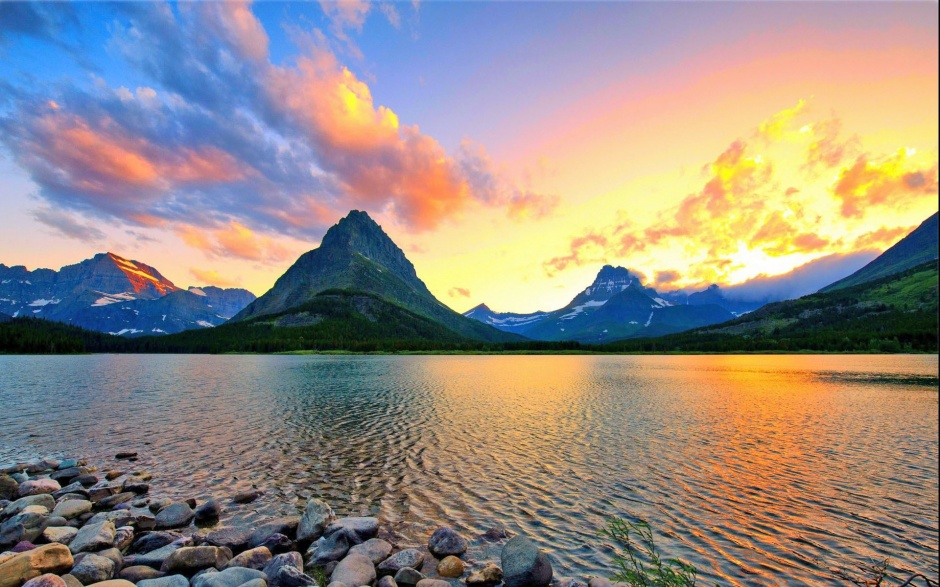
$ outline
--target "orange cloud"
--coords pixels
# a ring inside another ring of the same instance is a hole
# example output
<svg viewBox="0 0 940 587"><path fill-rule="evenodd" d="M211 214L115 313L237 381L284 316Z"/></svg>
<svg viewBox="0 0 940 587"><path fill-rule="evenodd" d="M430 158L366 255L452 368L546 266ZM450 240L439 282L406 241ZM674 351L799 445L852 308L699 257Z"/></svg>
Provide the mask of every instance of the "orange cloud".
<svg viewBox="0 0 940 587"><path fill-rule="evenodd" d="M520 221L532 219L537 220L550 216L560 203L560 198L556 195L541 195L529 192L519 194L510 199L507 212L508 217L516 221Z"/></svg>
<svg viewBox="0 0 940 587"><path fill-rule="evenodd" d="M938 170L936 165L931 168L918 169L912 168L908 161L908 152L904 149L900 149L892 156L878 162L873 162L865 155L859 156L851 167L843 168L831 189L833 194L841 203L841 213L845 218L862 217L867 208L886 205L896 206L905 204L913 200L929 197L936 198L938 190Z"/></svg>
<svg viewBox="0 0 940 587"><path fill-rule="evenodd" d="M449 290L448 295L451 297L459 297L468 298L472 295L469 289L460 287L454 287Z"/></svg>
<svg viewBox="0 0 940 587"><path fill-rule="evenodd" d="M277 262L287 260L293 256L293 252L281 245L275 240L269 237L257 234L245 226L233 220L228 225L217 228L211 228L207 229L189 225L179 225L174 229L179 237L188 245L202 251L211 257L220 257L244 259L254 261Z"/></svg>
<svg viewBox="0 0 940 587"><path fill-rule="evenodd" d="M580 266L589 263L595 263L606 259L606 248L609 242L606 236L594 232L571 239L569 246L569 255L555 257L543 263L543 267L547 275L551 277L558 272L562 271L570 265Z"/></svg>
<svg viewBox="0 0 940 587"><path fill-rule="evenodd" d="M231 279L223 277L216 270L205 270L194 267L189 268L190 274L198 281L198 285L213 285L224 288L238 287L242 284L240 278Z"/></svg>
<svg viewBox="0 0 940 587"><path fill-rule="evenodd" d="M886 249L895 243L902 237L908 234L916 227L912 226L909 227L896 227L894 228L882 227L876 230L865 233L856 238L852 247L858 250L869 249L875 249L882 250Z"/></svg>
<svg viewBox="0 0 940 587"><path fill-rule="evenodd" d="M837 166L847 157L856 155L860 149L860 143L857 137L842 138L842 123L840 119L834 117L803 127L814 136L807 148L806 159L806 165L808 169L821 168L832 168Z"/></svg>

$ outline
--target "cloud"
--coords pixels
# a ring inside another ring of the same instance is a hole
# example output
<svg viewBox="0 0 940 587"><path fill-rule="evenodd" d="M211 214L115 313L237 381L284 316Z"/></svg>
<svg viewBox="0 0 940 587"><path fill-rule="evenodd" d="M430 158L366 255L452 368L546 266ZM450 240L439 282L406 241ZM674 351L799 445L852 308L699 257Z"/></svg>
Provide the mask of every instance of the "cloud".
<svg viewBox="0 0 940 587"><path fill-rule="evenodd" d="M655 280L652 285L656 290L668 287L678 282L682 275L678 271L672 270L665 270L655 272Z"/></svg>
<svg viewBox="0 0 940 587"><path fill-rule="evenodd" d="M197 280L199 285L212 285L224 288L240 287L241 283L241 278L228 279L222 276L215 270L206 270L194 267L189 268L190 274Z"/></svg>
<svg viewBox="0 0 940 587"><path fill-rule="evenodd" d="M907 149L899 149L895 154L879 161L873 161L866 155L859 156L853 165L842 169L836 182L832 187L832 193L841 203L841 214L847 218L861 218L868 208L880 206L902 207L914 200L930 197L935 199L938 191L938 169L936 165L931 168L917 168L909 163Z"/></svg>
<svg viewBox="0 0 940 587"><path fill-rule="evenodd" d="M252 261L275 263L293 258L296 254L270 237L256 234L248 228L232 220L228 225L210 229L188 225L181 225L176 228L177 235L188 245L202 251L211 257L221 257L234 258Z"/></svg>
<svg viewBox="0 0 940 587"><path fill-rule="evenodd" d="M569 242L569 253L563 256L555 257L543 263L543 268L546 274L550 277L564 270L570 265L580 266L590 263L596 263L605 261L607 256L606 251L609 241L604 235L593 233L588 234L574 238Z"/></svg>
<svg viewBox="0 0 940 587"><path fill-rule="evenodd" d="M917 226L911 226L907 227L893 227L895 228L882 227L876 230L865 233L856 238L852 246L857 249L870 249L885 250L894 244L899 240L914 230Z"/></svg>
<svg viewBox="0 0 940 587"><path fill-rule="evenodd" d="M774 141L779 140L783 137L784 133L793 120L805 110L807 106L807 100L800 99L794 107L777 112L767 120L760 124L757 131L757 135L769 141Z"/></svg>
<svg viewBox="0 0 940 587"><path fill-rule="evenodd" d="M0 3L0 47L10 42L17 36L26 36L65 48L71 47L63 39L65 30L81 28L73 6L66 4L35 2L22 2L6 1Z"/></svg>
<svg viewBox="0 0 940 587"><path fill-rule="evenodd" d="M764 302L796 298L813 293L826 286L853 273L871 261L879 254L875 251L865 250L847 254L833 254L822 257L802 265L786 273L774 276L760 275L741 284L722 288L727 298L735 300Z"/></svg>
<svg viewBox="0 0 940 587"><path fill-rule="evenodd" d="M537 220L551 216L560 203L560 198L556 195L542 195L529 192L517 194L510 199L507 213L510 218L516 221L530 220Z"/></svg>
<svg viewBox="0 0 940 587"><path fill-rule="evenodd" d="M833 117L804 127L805 131L811 134L813 138L806 149L806 167L811 170L818 169L829 169L838 166L845 158L855 156L859 153L861 146L858 137L842 137L842 123L840 119L834 116Z"/></svg>
<svg viewBox="0 0 940 587"><path fill-rule="evenodd" d="M64 236L88 243L96 243L104 240L106 234L93 226L83 223L73 216L67 213L47 207L42 207L32 211L32 216L38 221L55 230Z"/></svg>
<svg viewBox="0 0 940 587"><path fill-rule="evenodd" d="M471 294L470 290L465 288L459 287L454 287L449 290L448 295L453 298L457 297L470 298Z"/></svg>

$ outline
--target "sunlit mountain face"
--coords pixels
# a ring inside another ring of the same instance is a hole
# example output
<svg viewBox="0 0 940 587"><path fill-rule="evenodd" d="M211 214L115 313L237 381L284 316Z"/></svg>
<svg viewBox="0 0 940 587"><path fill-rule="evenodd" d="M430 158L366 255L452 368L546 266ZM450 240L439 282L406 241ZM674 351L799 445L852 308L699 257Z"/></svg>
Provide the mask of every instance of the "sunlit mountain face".
<svg viewBox="0 0 940 587"><path fill-rule="evenodd" d="M319 246L328 228L353 209L367 212L408 257L431 295L461 313L482 303L497 313L530 314L570 303L605 265L624 267L655 292L748 291L752 302L785 294L775 284L828 284L859 269L938 210L938 6L934 3L813 3L798 10L778 3L547 3L534 7L512 3L371 3L359 1L341 3L159 2L121 3L0 3L0 194L0 263L32 269L61 267L108 249L161 269L159 279L137 262L115 263L138 295L171 294L166 283L194 283L266 293L300 255Z"/></svg>

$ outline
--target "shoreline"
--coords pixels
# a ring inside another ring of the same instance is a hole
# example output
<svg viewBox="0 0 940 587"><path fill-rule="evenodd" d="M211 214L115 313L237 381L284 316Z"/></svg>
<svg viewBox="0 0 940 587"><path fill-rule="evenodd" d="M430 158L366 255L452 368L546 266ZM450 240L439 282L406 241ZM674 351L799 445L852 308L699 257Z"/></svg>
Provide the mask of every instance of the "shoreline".
<svg viewBox="0 0 940 587"><path fill-rule="evenodd" d="M265 494L256 487L233 495L220 495L198 502L193 498L172 502L151 486L152 475L136 467L137 452L116 453L113 464L96 466L80 459L46 460L18 463L0 469L0 587L240 587L601 587L613 587L609 580L597 577L575 578L557 576L547 555L528 536L513 536L499 524L480 536L466 537L443 525L420 543L409 540L375 517L336 517L329 504L313 496L307 500L303 515L272 517L252 525L225 525L221 520ZM475 560L467 551L475 541L500 550L499 563Z"/></svg>

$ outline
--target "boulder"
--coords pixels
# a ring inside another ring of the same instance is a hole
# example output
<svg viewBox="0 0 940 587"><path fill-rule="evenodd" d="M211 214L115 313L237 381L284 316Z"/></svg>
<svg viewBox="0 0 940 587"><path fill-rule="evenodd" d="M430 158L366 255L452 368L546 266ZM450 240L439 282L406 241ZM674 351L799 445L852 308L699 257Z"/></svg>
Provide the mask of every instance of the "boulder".
<svg viewBox="0 0 940 587"><path fill-rule="evenodd" d="M272 559L272 554L268 548L262 546L245 551L234 557L227 563L226 568L235 567L243 567L258 570L262 570Z"/></svg>
<svg viewBox="0 0 940 587"><path fill-rule="evenodd" d="M207 544L214 546L226 547L230 549L234 552L238 552L246 548L250 537L254 529L250 527L223 527L208 533L205 540Z"/></svg>
<svg viewBox="0 0 940 587"><path fill-rule="evenodd" d="M134 528L131 526L122 526L117 528L115 534L114 547L122 552L126 551L133 541L135 534Z"/></svg>
<svg viewBox="0 0 940 587"><path fill-rule="evenodd" d="M115 563L109 558L90 553L83 556L79 562L71 569L70 573L84 585L88 585L108 580L114 577L115 571Z"/></svg>
<svg viewBox="0 0 940 587"><path fill-rule="evenodd" d="M86 586L88 587L134 587L134 585L128 581L121 579L113 579Z"/></svg>
<svg viewBox="0 0 940 587"><path fill-rule="evenodd" d="M446 581L437 579L423 579L416 584L416 587L451 587L450 583Z"/></svg>
<svg viewBox="0 0 940 587"><path fill-rule="evenodd" d="M137 496L131 492L122 492L104 498L98 501L96 505L100 509L110 509L116 506L130 501Z"/></svg>
<svg viewBox="0 0 940 587"><path fill-rule="evenodd" d="M60 516L67 519L72 519L77 517L92 510L93 505L90 501L74 499L69 499L56 505L51 514L55 516Z"/></svg>
<svg viewBox="0 0 940 587"><path fill-rule="evenodd" d="M305 511L299 523L297 531L297 540L302 541L310 541L315 540L322 536L327 527L335 520L335 516L331 508L324 502L315 498L311 498L306 505Z"/></svg>
<svg viewBox="0 0 940 587"><path fill-rule="evenodd" d="M492 587L503 581L503 573L501 568L494 564L488 564L483 568L474 572L465 580L468 587Z"/></svg>
<svg viewBox="0 0 940 587"><path fill-rule="evenodd" d="M171 500L164 498L159 498L151 501L148 507L150 511L155 514L171 504Z"/></svg>
<svg viewBox="0 0 940 587"><path fill-rule="evenodd" d="M70 574L66 574L61 576L67 587L83 587L80 581Z"/></svg>
<svg viewBox="0 0 940 587"><path fill-rule="evenodd" d="M331 576L331 582L338 582L348 585L360 586L371 585L376 578L376 569L369 558L360 554L351 554L338 563Z"/></svg>
<svg viewBox="0 0 940 587"><path fill-rule="evenodd" d="M451 555L444 558L438 563L436 569L438 574L443 577L450 578L459 578L464 572L464 564L462 560L456 556Z"/></svg>
<svg viewBox="0 0 940 587"><path fill-rule="evenodd" d="M189 580L183 575L176 574L162 577L142 580L137 585L137 587L189 587Z"/></svg>
<svg viewBox="0 0 940 587"><path fill-rule="evenodd" d="M157 568L161 568L166 559L174 552L179 549L187 546L192 542L188 537L148 552L144 554L138 554L125 557L125 564L129 566L138 565L145 565Z"/></svg>
<svg viewBox="0 0 940 587"><path fill-rule="evenodd" d="M195 514L188 504L183 502L175 502L160 510L156 515L156 523L155 527L158 529L168 529L184 527L189 525Z"/></svg>
<svg viewBox="0 0 940 587"><path fill-rule="evenodd" d="M419 581L426 579L425 575L417 570L407 567L403 567L395 574L394 579L396 583L399 587L415 587Z"/></svg>
<svg viewBox="0 0 940 587"><path fill-rule="evenodd" d="M313 586L317 585L315 580L294 567L290 565L286 565L279 568L273 581L269 583L270 587L298 587Z"/></svg>
<svg viewBox="0 0 940 587"><path fill-rule="evenodd" d="M146 565L136 565L132 566L126 567L118 573L118 577L129 581L136 584L144 580L159 578L165 576L163 572Z"/></svg>
<svg viewBox="0 0 940 587"><path fill-rule="evenodd" d="M377 582L376 587L398 587L393 577L387 575L380 578Z"/></svg>
<svg viewBox="0 0 940 587"><path fill-rule="evenodd" d="M222 569L228 563L232 556L231 550L226 547L206 546L197 546L195 547L183 547L176 550L166 558L161 566L161 571L168 574L177 573L193 574L203 569L208 568Z"/></svg>
<svg viewBox="0 0 940 587"><path fill-rule="evenodd" d="M301 571L303 570L303 560L300 554L296 552L289 552L272 557L274 558L264 567L263 571L269 583L274 581L280 568L284 566L291 566Z"/></svg>
<svg viewBox="0 0 940 587"><path fill-rule="evenodd" d="M328 535L340 530L347 530L354 544L357 544L374 537L377 535L379 526L377 518L372 517L349 517L339 519L329 525L323 535Z"/></svg>
<svg viewBox="0 0 940 587"><path fill-rule="evenodd" d="M76 482L65 486L59 490L51 493L52 496L57 500L67 495L73 494L88 498L89 492L80 484Z"/></svg>
<svg viewBox="0 0 940 587"><path fill-rule="evenodd" d="M350 551L350 543L349 532L342 530L334 533L327 536L322 537L313 544L308 551L308 564L312 566L322 566L332 561L339 561Z"/></svg>
<svg viewBox="0 0 940 587"><path fill-rule="evenodd" d="M87 474L80 475L72 479L72 483L76 483L80 484L83 488L87 488L91 487L95 485L99 482L99 478L93 474L89 473Z"/></svg>
<svg viewBox="0 0 940 587"><path fill-rule="evenodd" d="M221 504L216 499L212 498L196 508L194 516L197 523L204 523L218 519L222 512Z"/></svg>
<svg viewBox="0 0 940 587"><path fill-rule="evenodd" d="M0 499L9 500L16 498L18 495L17 491L18 483L13 478L6 474L2 474L0 477Z"/></svg>
<svg viewBox="0 0 940 587"><path fill-rule="evenodd" d="M301 519L301 516L288 516L271 519L258 526L252 533L249 539L249 547L253 548L264 544L271 535L278 534L288 537L295 535Z"/></svg>
<svg viewBox="0 0 940 587"><path fill-rule="evenodd" d="M54 574L48 573L34 578L24 583L23 587L67 587L65 581L60 577Z"/></svg>
<svg viewBox="0 0 940 587"><path fill-rule="evenodd" d="M76 553L99 550L111 547L113 545L115 536L115 527L113 523L109 521L105 521L92 524L87 524L79 530L75 537L69 542L69 548L72 553Z"/></svg>
<svg viewBox="0 0 940 587"><path fill-rule="evenodd" d="M35 495L19 498L4 509L0 517L9 518L23 512L27 507L35 505L42 506L51 512L55 507L55 500L50 494L38 494Z"/></svg>
<svg viewBox="0 0 940 587"><path fill-rule="evenodd" d="M501 554L501 564L505 587L547 587L551 582L553 573L551 564L546 554L539 549L534 542L524 536L519 535L509 540L503 548Z"/></svg>
<svg viewBox="0 0 940 587"><path fill-rule="evenodd" d="M480 536L485 540L493 542L499 541L510 537L511 535L509 531L502 525L496 525L487 530Z"/></svg>
<svg viewBox="0 0 940 587"><path fill-rule="evenodd" d="M48 527L43 531L41 535L43 539L50 543L58 543L68 545L71 540L78 534L78 529L66 526L64 527Z"/></svg>
<svg viewBox="0 0 940 587"><path fill-rule="evenodd" d="M108 558L114 562L115 564L114 576L116 577L122 568L123 570L124 562L121 552L117 549L112 547L112 548L103 550L96 553L100 556Z"/></svg>
<svg viewBox="0 0 940 587"><path fill-rule="evenodd" d="M469 543L455 531L448 527L439 527L432 535L428 544L428 548L432 555L439 559L448 556L458 556L466 552Z"/></svg>
<svg viewBox="0 0 940 587"><path fill-rule="evenodd" d="M286 552L292 549L293 545L293 541L283 534L276 533L270 535L259 545L265 547L273 554L278 554ZM249 545L252 543L249 540Z"/></svg>
<svg viewBox="0 0 940 587"><path fill-rule="evenodd" d="M236 503L241 504L245 504L250 503L258 499L262 494L263 496L263 491L256 489L250 489L252 490L243 491L235 494L232 499Z"/></svg>
<svg viewBox="0 0 940 587"><path fill-rule="evenodd" d="M377 565L390 556L392 549L392 545L388 542L384 540L376 538L371 538L360 544L352 546L349 550L350 553L356 553L365 555L372 560L373 564Z"/></svg>
<svg viewBox="0 0 940 587"><path fill-rule="evenodd" d="M402 568L408 568L419 569L424 559L424 554L415 549L406 549L392 555L377 566L378 576L394 575Z"/></svg>
<svg viewBox="0 0 940 587"><path fill-rule="evenodd" d="M182 534L175 532L157 531L155 532L149 532L138 538L133 543L132 548L135 552L143 554L163 547L183 538Z"/></svg>
<svg viewBox="0 0 940 587"><path fill-rule="evenodd" d="M17 488L17 495L22 498L33 495L46 494L50 494L61 489L61 485L55 480L47 478L41 478L39 479L31 479L19 484Z"/></svg>
<svg viewBox="0 0 940 587"><path fill-rule="evenodd" d="M191 587L239 587L253 581L266 581L266 577L263 572L251 569L239 567L232 567L219 572L208 572L195 577L191 582Z"/></svg>

